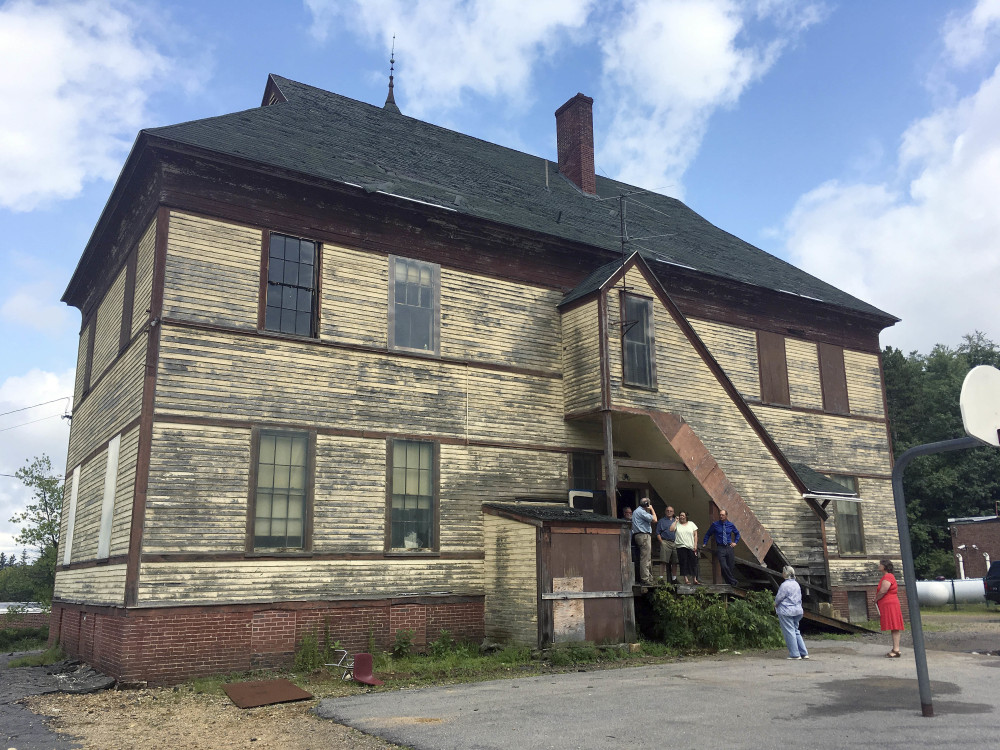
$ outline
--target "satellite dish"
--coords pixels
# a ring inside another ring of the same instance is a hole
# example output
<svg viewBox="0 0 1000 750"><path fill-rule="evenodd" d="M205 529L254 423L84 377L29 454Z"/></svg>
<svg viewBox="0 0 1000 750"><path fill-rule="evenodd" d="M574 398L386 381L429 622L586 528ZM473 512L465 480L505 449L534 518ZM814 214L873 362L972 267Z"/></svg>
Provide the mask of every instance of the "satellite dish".
<svg viewBox="0 0 1000 750"><path fill-rule="evenodd" d="M963 423L967 434L993 446L1000 447L1000 369L984 365L973 368L966 376L961 391L960 404Z"/></svg>

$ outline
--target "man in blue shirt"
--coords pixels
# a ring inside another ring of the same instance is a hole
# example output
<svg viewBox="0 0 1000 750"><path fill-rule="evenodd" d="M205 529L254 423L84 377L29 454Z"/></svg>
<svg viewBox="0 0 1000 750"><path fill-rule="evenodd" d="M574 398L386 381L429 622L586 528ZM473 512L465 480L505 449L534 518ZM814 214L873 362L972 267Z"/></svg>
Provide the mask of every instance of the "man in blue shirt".
<svg viewBox="0 0 1000 750"><path fill-rule="evenodd" d="M639 550L639 577L642 584L647 586L652 585L651 562L651 537L653 526L658 520L648 497L643 497L638 508L632 514L632 536Z"/></svg>
<svg viewBox="0 0 1000 750"><path fill-rule="evenodd" d="M728 520L728 514L726 510L719 510L719 519L711 524L707 531L703 540L703 547L707 545L710 538L715 539L717 552L723 576L728 584L734 586L738 585L734 572L734 549L741 538L740 533L733 523Z"/></svg>

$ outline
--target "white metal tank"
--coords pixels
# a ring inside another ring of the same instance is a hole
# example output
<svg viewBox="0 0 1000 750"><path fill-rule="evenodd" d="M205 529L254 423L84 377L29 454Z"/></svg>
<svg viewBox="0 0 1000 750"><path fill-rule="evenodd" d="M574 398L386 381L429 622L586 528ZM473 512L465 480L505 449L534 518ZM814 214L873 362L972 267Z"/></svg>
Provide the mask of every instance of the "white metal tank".
<svg viewBox="0 0 1000 750"><path fill-rule="evenodd" d="M924 606L942 606L954 603L976 603L985 601L983 579L977 578L973 579L961 579L926 581L917 581L917 590L919 603Z"/></svg>

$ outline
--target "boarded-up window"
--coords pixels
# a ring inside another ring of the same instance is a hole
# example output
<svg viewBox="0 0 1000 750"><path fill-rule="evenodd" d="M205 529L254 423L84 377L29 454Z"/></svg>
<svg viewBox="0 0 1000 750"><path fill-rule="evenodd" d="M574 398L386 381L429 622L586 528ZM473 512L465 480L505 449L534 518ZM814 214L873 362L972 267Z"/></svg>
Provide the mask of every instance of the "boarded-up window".
<svg viewBox="0 0 1000 750"><path fill-rule="evenodd" d="M294 432L260 431L258 439L258 452L252 525L253 534L252 549L302 549L307 546L308 504L311 492L310 434Z"/></svg>
<svg viewBox="0 0 1000 750"><path fill-rule="evenodd" d="M436 548L436 497L435 443L401 440L392 440L390 450L389 526L390 530L389 547L395 551L409 551L430 550Z"/></svg>
<svg viewBox="0 0 1000 750"><path fill-rule="evenodd" d="M119 354L127 348L132 336L132 324L133 320L138 248L133 248L127 259L126 267L125 286L123 296L123 311L119 336Z"/></svg>
<svg viewBox="0 0 1000 750"><path fill-rule="evenodd" d="M829 412L845 414L850 413L843 347L822 343L818 345L820 373L822 387L824 410Z"/></svg>
<svg viewBox="0 0 1000 750"><path fill-rule="evenodd" d="M438 334L440 301L439 265L391 256L389 293L390 347L395 348L417 350L437 353L439 349Z"/></svg>
<svg viewBox="0 0 1000 750"><path fill-rule="evenodd" d="M308 240L272 233L270 237L267 264L267 284L264 329L302 336L315 336L317 300L316 270L318 258L317 244Z"/></svg>
<svg viewBox="0 0 1000 750"><path fill-rule="evenodd" d="M625 384L649 388L655 387L655 368L654 359L655 347L653 325L653 309L651 300L623 293L621 314L622 320L622 338L623 380Z"/></svg>
<svg viewBox="0 0 1000 750"><path fill-rule="evenodd" d="M761 390L761 399L763 403L790 405L790 401L788 375L785 348L785 338L780 334L763 331L757 332Z"/></svg>

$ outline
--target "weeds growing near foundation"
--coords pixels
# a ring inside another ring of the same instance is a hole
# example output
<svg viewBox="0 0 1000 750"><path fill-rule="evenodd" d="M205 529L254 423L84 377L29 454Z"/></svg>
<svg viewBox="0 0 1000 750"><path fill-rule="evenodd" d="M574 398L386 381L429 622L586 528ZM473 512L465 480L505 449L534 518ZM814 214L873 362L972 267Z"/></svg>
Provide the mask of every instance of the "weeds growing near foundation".
<svg viewBox="0 0 1000 750"><path fill-rule="evenodd" d="M37 653L31 653L8 662L8 668L43 666L47 666L66 659L66 654L59 644Z"/></svg>

